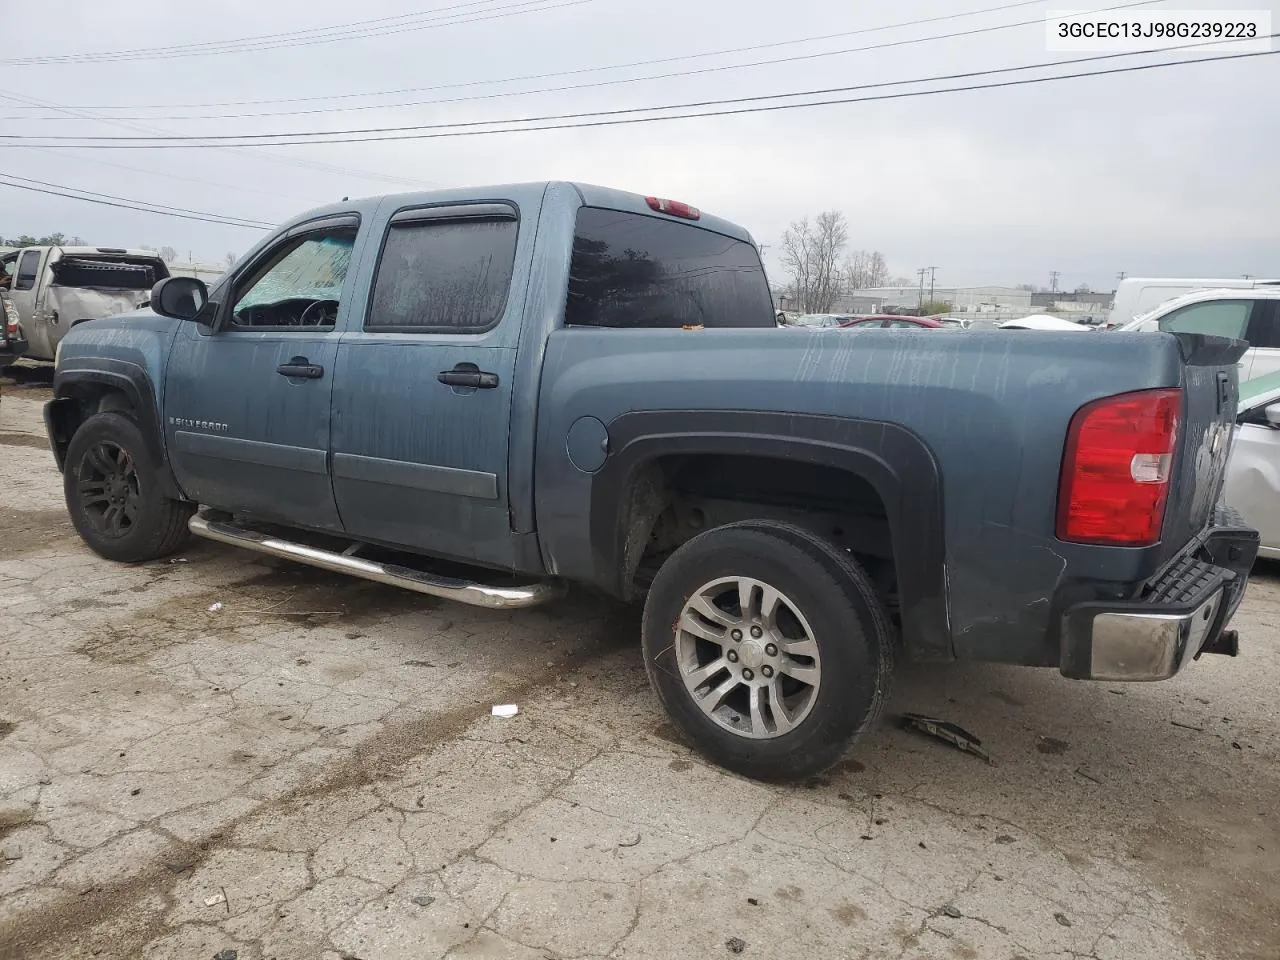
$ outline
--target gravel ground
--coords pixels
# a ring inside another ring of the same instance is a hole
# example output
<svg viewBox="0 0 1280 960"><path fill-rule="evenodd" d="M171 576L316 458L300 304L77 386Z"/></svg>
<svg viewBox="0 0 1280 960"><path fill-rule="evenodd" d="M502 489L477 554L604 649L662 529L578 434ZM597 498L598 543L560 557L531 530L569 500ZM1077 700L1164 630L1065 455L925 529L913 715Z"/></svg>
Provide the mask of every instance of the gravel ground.
<svg viewBox="0 0 1280 960"><path fill-rule="evenodd" d="M1261 565L1237 620L1245 644L1240 659L1207 657L1173 681L1151 685L1079 684L1047 671L972 665L900 665L887 717L828 775L788 788L751 783L708 766L678 741L648 690L638 652L638 613L585 595L522 614L483 611L267 560L213 544L194 543L174 561L127 567L97 559L76 538L62 510L60 480L41 437L40 405L48 396L48 373L34 366L0 378L0 954L4 958L279 958L675 958L733 956L784 958L1269 958L1280 957L1280 757L1276 690L1280 688L1280 569ZM898 728L892 718L907 709L955 721L982 738L993 765ZM518 703L513 719L490 717L492 704Z"/></svg>

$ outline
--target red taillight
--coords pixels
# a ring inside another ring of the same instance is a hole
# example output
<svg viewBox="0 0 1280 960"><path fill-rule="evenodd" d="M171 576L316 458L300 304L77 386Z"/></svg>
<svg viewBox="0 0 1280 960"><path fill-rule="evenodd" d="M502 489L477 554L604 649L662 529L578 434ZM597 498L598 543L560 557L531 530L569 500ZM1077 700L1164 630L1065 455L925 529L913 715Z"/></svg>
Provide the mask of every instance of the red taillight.
<svg viewBox="0 0 1280 960"><path fill-rule="evenodd" d="M1086 543L1147 546L1160 540L1182 404L1180 389L1156 389L1109 397L1085 405L1073 417L1069 429L1063 462L1058 503L1057 537L1062 540Z"/></svg>
<svg viewBox="0 0 1280 960"><path fill-rule="evenodd" d="M649 196L645 201L652 210L673 216L691 220L699 220L701 215L700 210L682 202Z"/></svg>

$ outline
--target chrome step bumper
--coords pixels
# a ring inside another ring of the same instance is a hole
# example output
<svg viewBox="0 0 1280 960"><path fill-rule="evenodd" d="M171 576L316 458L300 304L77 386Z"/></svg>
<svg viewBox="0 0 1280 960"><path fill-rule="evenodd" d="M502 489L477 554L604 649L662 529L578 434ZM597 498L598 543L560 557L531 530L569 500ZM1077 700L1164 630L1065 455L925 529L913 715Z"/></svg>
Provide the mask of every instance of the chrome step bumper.
<svg viewBox="0 0 1280 960"><path fill-rule="evenodd" d="M542 581L526 585L499 587L438 575L398 565L365 560L348 554L329 551L286 540L220 520L212 520L197 512L189 521L189 529L196 536L330 571L345 574L475 606L493 609L513 609L537 606L564 595L564 588L556 582Z"/></svg>

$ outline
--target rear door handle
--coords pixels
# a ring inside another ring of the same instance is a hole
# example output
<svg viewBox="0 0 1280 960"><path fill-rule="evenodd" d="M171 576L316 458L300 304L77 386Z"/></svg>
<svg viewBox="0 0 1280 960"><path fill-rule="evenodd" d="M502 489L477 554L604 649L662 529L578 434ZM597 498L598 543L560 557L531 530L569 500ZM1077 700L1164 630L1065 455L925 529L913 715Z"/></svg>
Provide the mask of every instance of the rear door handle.
<svg viewBox="0 0 1280 960"><path fill-rule="evenodd" d="M492 389L499 387L499 378L497 374L481 371L473 364L467 363L459 363L451 370L439 372L437 379L440 383L451 386L484 389Z"/></svg>
<svg viewBox="0 0 1280 960"><path fill-rule="evenodd" d="M306 357L294 356L289 362L278 365L276 369L277 373L289 378L310 379L318 379L324 376L324 366L310 363Z"/></svg>

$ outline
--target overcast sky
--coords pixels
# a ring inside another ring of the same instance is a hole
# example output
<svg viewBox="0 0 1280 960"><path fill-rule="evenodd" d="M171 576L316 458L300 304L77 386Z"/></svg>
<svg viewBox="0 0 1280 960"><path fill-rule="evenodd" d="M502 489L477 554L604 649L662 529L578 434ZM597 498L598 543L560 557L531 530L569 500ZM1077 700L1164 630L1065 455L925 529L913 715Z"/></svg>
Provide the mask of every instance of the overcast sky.
<svg viewBox="0 0 1280 960"><path fill-rule="evenodd" d="M936 264L938 285L1046 283L1056 269L1064 288L1114 286L1115 275L1280 275L1280 56L1019 87L778 112L575 130L359 144L176 150L0 149L0 172L132 199L272 222L343 196L538 179L576 179L681 199L745 225L766 247L772 281L786 281L773 255L789 221L833 207L848 215L853 246L880 249L897 275ZM199 5L161 0L56 0L44 4L0 0L4 47L0 77L0 133L35 135L222 134L324 130L525 117L852 86L1041 63L1078 55L1046 52L1042 16L1049 9L1110 7L1113 2L1027 4L970 17L640 67L598 68L841 33L1002 6L1010 0L485 0L460 7L464 0L204 0ZM243 251L261 234L251 229L186 221L0 187L0 236L64 231L103 245L170 245L205 262ZM212 56L15 65L13 59L246 38L447 8L488 19L422 29L405 19L389 34ZM1280 0L1150 4L1136 9L1249 8L1276 10ZM321 97L345 99L234 106L172 106ZM88 120L21 105L11 97L71 108ZM946 39L925 38L1029 20L1037 23ZM854 47L919 40L885 49L810 56ZM482 97L459 102L395 107L403 101ZM372 105L377 109L302 114L295 111ZM278 116L214 119L206 115L258 112ZM588 71L538 80L498 81L567 71ZM519 91L571 85L580 88L516 96ZM705 71L786 57L792 62ZM702 73L659 79L634 79L695 69ZM417 92L377 96L348 96L414 88ZM1174 54L1132 59L1133 63L1183 57Z"/></svg>

